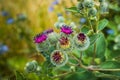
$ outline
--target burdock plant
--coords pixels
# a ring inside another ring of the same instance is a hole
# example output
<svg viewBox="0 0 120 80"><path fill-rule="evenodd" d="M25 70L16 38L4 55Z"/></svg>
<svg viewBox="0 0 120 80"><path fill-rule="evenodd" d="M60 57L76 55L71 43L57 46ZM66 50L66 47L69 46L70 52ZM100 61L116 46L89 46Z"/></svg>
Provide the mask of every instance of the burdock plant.
<svg viewBox="0 0 120 80"><path fill-rule="evenodd" d="M110 60L107 56L106 53L106 49L107 49L105 37L102 31L107 25L108 24L108 20L102 17L107 14L103 12L106 11L107 7L108 6L104 5L105 0L79 0L77 6L69 7L71 8L66 8L66 10L72 12L73 14L77 14L81 15L78 17L82 18L84 17L86 21L84 25L83 24L80 28L76 27L74 27L70 24L66 24L64 23L65 19L62 16L58 18L58 22L54 24L56 25L55 26L59 31L59 33L58 33L51 29L49 30L44 31L40 33L34 37L34 41L36 45L37 51L42 55L43 55L46 60L43 62L35 61L29 62L27 63L25 68L26 72L33 73L39 72L39 76L38 74L40 80L119 80L120 78L120 74L118 73L120 70L120 63L114 60ZM61 22L65 24L60 24ZM36 69L39 68L41 69ZM74 25L75 26L75 22Z"/></svg>

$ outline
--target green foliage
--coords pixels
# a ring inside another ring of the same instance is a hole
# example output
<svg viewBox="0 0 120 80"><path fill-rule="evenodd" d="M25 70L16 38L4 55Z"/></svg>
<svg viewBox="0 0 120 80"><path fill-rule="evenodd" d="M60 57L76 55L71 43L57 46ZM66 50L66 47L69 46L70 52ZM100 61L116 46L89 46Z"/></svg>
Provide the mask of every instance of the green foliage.
<svg viewBox="0 0 120 80"><path fill-rule="evenodd" d="M26 80L25 76L21 73L17 71L16 72L16 80Z"/></svg>
<svg viewBox="0 0 120 80"><path fill-rule="evenodd" d="M100 21L98 25L98 30L100 31L104 29L107 25L108 24L108 20L106 19L104 19Z"/></svg>
<svg viewBox="0 0 120 80"><path fill-rule="evenodd" d="M101 64L100 65L101 68L104 69L119 69L120 67L120 62L114 61L108 61L104 62Z"/></svg>
<svg viewBox="0 0 120 80"><path fill-rule="evenodd" d="M67 11L76 13L80 13L80 10L77 9L77 7L69 7L71 8L66 8Z"/></svg>

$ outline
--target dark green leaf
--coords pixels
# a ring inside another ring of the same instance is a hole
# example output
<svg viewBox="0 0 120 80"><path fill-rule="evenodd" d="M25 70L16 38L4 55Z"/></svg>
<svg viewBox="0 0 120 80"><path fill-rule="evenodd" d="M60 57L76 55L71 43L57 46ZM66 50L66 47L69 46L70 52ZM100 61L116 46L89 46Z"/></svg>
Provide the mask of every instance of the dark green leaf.
<svg viewBox="0 0 120 80"><path fill-rule="evenodd" d="M17 71L16 72L16 80L26 80L23 74Z"/></svg>
<svg viewBox="0 0 120 80"><path fill-rule="evenodd" d="M103 33L98 34L101 36L97 39L96 44L96 57L103 59L105 58L106 45L106 41Z"/></svg>
<svg viewBox="0 0 120 80"><path fill-rule="evenodd" d="M117 14L114 18L116 23L119 24L120 22L120 16L118 15Z"/></svg>
<svg viewBox="0 0 120 80"><path fill-rule="evenodd" d="M91 35L90 38L90 45L94 44L95 41L99 38L99 34L93 34L95 35Z"/></svg>
<svg viewBox="0 0 120 80"><path fill-rule="evenodd" d="M89 29L88 27L84 27L81 29L81 33L82 32L86 34L88 33Z"/></svg>
<svg viewBox="0 0 120 80"><path fill-rule="evenodd" d="M76 8L78 7L69 7L71 8L66 8L66 10L70 12L79 13L80 11Z"/></svg>
<svg viewBox="0 0 120 80"><path fill-rule="evenodd" d="M107 61L103 63L100 65L100 68L105 69L113 69L117 68L118 69L119 68L120 70L120 63L116 61Z"/></svg>
<svg viewBox="0 0 120 80"><path fill-rule="evenodd" d="M104 29L107 25L108 24L108 20L106 19L104 19L100 21L98 25L98 29L99 31Z"/></svg>
<svg viewBox="0 0 120 80"><path fill-rule="evenodd" d="M120 79L120 76L118 76L110 74L106 74L98 72L94 74L96 75L94 76L98 77L111 79L113 80L114 79Z"/></svg>
<svg viewBox="0 0 120 80"><path fill-rule="evenodd" d="M80 72L76 72L65 77L63 80L96 80L96 78L92 72L88 71L84 71Z"/></svg>

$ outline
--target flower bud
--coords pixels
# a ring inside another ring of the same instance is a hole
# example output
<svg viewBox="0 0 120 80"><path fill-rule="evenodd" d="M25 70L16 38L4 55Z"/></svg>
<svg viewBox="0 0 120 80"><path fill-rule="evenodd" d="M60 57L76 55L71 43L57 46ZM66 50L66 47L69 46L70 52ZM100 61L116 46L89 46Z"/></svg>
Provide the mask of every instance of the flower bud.
<svg viewBox="0 0 120 80"><path fill-rule="evenodd" d="M59 37L60 37L58 33L54 32L53 32L49 34L48 35L48 39L52 45L53 45L58 42Z"/></svg>
<svg viewBox="0 0 120 80"><path fill-rule="evenodd" d="M51 54L50 59L52 64L56 66L63 66L67 63L68 59L68 58L67 54L59 50L54 50Z"/></svg>
<svg viewBox="0 0 120 80"><path fill-rule="evenodd" d="M108 12L108 3L107 2L103 2L103 4L102 2L100 6L101 14L103 14Z"/></svg>
<svg viewBox="0 0 120 80"><path fill-rule="evenodd" d="M71 22L70 25L74 30L76 27L77 27L74 22Z"/></svg>
<svg viewBox="0 0 120 80"><path fill-rule="evenodd" d="M84 7L83 3L79 2L77 5L77 8L80 10L82 10Z"/></svg>
<svg viewBox="0 0 120 80"><path fill-rule="evenodd" d="M36 72L38 67L38 63L34 60L32 62L28 62L25 67L26 68L24 68L27 73ZM40 70L39 69L39 71L40 71Z"/></svg>
<svg viewBox="0 0 120 80"><path fill-rule="evenodd" d="M56 22L54 25L58 30L60 28L59 23L60 25L60 22Z"/></svg>
<svg viewBox="0 0 120 80"><path fill-rule="evenodd" d="M120 35L118 35L115 39L116 44L117 43L120 43Z"/></svg>
<svg viewBox="0 0 120 80"><path fill-rule="evenodd" d="M89 47L90 43L88 36L87 37L84 33L80 33L76 35L75 35L73 39L74 39L74 46L81 51L83 51L87 49Z"/></svg>
<svg viewBox="0 0 120 80"><path fill-rule="evenodd" d="M97 12L96 8L91 8L89 11L88 15L90 16L94 16L92 17L96 16Z"/></svg>
<svg viewBox="0 0 120 80"><path fill-rule="evenodd" d="M120 48L120 43L118 43L114 45L113 48L115 50L119 50Z"/></svg>
<svg viewBox="0 0 120 80"><path fill-rule="evenodd" d="M94 2L91 0L84 0L84 6L88 8L92 8L94 6Z"/></svg>
<svg viewBox="0 0 120 80"><path fill-rule="evenodd" d="M43 52L48 51L50 46L51 46L48 40L45 42L40 44L36 44L36 49L38 52L42 52L43 50Z"/></svg>
<svg viewBox="0 0 120 80"><path fill-rule="evenodd" d="M65 20L63 16L59 16L58 18L58 22L64 22L64 20Z"/></svg>

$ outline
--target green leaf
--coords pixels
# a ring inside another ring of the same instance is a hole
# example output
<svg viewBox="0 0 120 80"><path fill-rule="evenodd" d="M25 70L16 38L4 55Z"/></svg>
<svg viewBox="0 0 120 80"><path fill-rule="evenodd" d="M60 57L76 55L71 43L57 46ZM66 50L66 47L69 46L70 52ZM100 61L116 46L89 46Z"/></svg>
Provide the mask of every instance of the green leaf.
<svg viewBox="0 0 120 80"><path fill-rule="evenodd" d="M103 33L98 34L101 36L97 39L96 44L96 57L101 58L102 62L103 61L105 57L105 53L107 46L106 45L106 41Z"/></svg>
<svg viewBox="0 0 120 80"><path fill-rule="evenodd" d="M81 32L85 33L86 35L90 29L87 27L83 27L81 30Z"/></svg>
<svg viewBox="0 0 120 80"><path fill-rule="evenodd" d="M114 19L117 24L119 24L120 22L120 16L119 15L115 15Z"/></svg>
<svg viewBox="0 0 120 80"><path fill-rule="evenodd" d="M16 80L26 80L26 79L23 74L17 71L16 72Z"/></svg>
<svg viewBox="0 0 120 80"><path fill-rule="evenodd" d="M93 39L95 39L95 40L93 40L93 43L94 43L94 41L96 42L96 57L98 59L99 58L99 61L104 61L105 60L105 51L106 51L106 41L103 33L96 34L98 35L98 38L93 37ZM83 59L85 64L86 63L85 61L88 58L89 59L89 63L86 64L90 64L91 61L93 60L91 59L93 57L94 54L94 44L91 43L90 47L85 51L85 53L83 54ZM91 41L92 41L92 38L91 38ZM95 40L96 40L96 41ZM96 63L97 64L97 63Z"/></svg>
<svg viewBox="0 0 120 80"><path fill-rule="evenodd" d="M112 75L113 74L108 74L97 72L95 74L96 77L106 78L114 80L115 79L120 79L120 76Z"/></svg>
<svg viewBox="0 0 120 80"><path fill-rule="evenodd" d="M72 74L66 76L63 80L96 80L96 78L92 72L88 71L83 71L81 72L76 72Z"/></svg>
<svg viewBox="0 0 120 80"><path fill-rule="evenodd" d="M99 31L104 29L107 25L108 24L108 20L106 19L104 19L100 21L98 25L98 29Z"/></svg>
<svg viewBox="0 0 120 80"><path fill-rule="evenodd" d="M95 42L100 36L99 34L93 34L95 35L91 35L90 38L90 45L94 44Z"/></svg>
<svg viewBox="0 0 120 80"><path fill-rule="evenodd" d="M80 11L76 8L78 7L69 7L71 8L66 8L66 10L70 12L79 13Z"/></svg>
<svg viewBox="0 0 120 80"><path fill-rule="evenodd" d="M120 70L120 62L114 61L107 61L105 62L101 64L100 63L100 68L105 69L118 69L119 68Z"/></svg>

